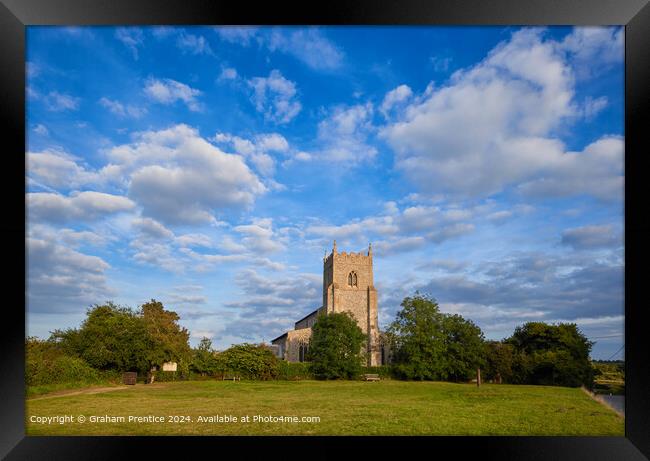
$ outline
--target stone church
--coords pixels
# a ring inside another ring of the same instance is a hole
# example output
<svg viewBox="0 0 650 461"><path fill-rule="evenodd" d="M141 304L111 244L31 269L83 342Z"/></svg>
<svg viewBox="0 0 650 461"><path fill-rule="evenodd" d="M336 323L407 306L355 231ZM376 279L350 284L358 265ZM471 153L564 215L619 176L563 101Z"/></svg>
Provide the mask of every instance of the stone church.
<svg viewBox="0 0 650 461"><path fill-rule="evenodd" d="M386 363L384 349L381 344L378 321L377 293L373 281L373 267L372 248L370 244L367 253L338 253L335 240L332 253L323 259L323 305L296 322L293 330L287 332L271 341L279 357L291 362L300 362L304 361L312 331L312 327L319 316L337 312L349 312L356 320L363 333L367 335L366 349L369 367Z"/></svg>

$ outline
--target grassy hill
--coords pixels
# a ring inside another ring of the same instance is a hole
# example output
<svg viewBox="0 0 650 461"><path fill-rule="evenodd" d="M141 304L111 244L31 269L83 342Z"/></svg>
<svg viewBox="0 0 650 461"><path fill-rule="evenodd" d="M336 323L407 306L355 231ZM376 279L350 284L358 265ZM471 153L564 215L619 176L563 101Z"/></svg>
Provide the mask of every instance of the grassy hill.
<svg viewBox="0 0 650 461"><path fill-rule="evenodd" d="M282 381L260 382L195 381L139 385L101 392L46 396L27 400L27 435L34 435L168 435L291 435L295 434L310 435L593 435L624 436L624 420L613 411L595 401L580 389L542 386L482 385L479 389L475 385L434 382L409 382L397 381L363 382ZM72 415L75 422L62 424L43 424L32 422L32 417ZM164 422L128 422L128 416L150 416L163 417ZM91 422L91 416L124 416L123 422ZM298 421L254 421L256 415L279 417L297 417ZM216 415L230 415L238 417L238 422L215 422L209 420ZM78 422L79 415L85 416L85 423ZM180 417L174 422L169 421L170 416ZM251 418L249 422L241 421L244 416ZM199 422L199 416L206 418L205 422ZM303 422L302 417L313 418Z"/></svg>

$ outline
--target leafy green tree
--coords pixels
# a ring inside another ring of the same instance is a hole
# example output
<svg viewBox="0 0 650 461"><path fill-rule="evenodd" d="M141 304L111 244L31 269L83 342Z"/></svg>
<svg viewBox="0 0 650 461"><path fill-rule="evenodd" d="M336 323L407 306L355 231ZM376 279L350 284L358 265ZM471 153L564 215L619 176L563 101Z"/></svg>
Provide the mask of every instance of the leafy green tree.
<svg viewBox="0 0 650 461"><path fill-rule="evenodd" d="M176 312L166 310L161 302L152 299L151 301L142 305L140 309L141 313L150 343L150 348L148 349L147 358L150 364L159 366L163 363L172 361L177 362L180 369L187 368L191 357L191 352L189 344L189 331L178 324L179 316Z"/></svg>
<svg viewBox="0 0 650 461"><path fill-rule="evenodd" d="M393 366L396 376L404 379L429 380L446 378L445 342L442 325L443 316L440 312L438 304L432 299L424 295L417 294L412 297L405 297L401 304L402 309L397 312L395 319L388 329L388 333L392 340L391 348L393 352Z"/></svg>
<svg viewBox="0 0 650 461"><path fill-rule="evenodd" d="M88 310L86 318L79 329L55 330L51 336L51 340L60 344L62 349L81 358L94 368L102 370L114 369L122 371L131 370L146 371L149 365L147 358L147 354L151 347L151 342L148 336L146 327L142 317L128 307L122 307L109 302L103 305L95 305Z"/></svg>
<svg viewBox="0 0 650 461"><path fill-rule="evenodd" d="M251 344L246 343L235 345L224 351L217 354L217 370L222 373L233 373L249 379L268 380L276 378L279 373L279 361L271 349L265 345L261 344Z"/></svg>
<svg viewBox="0 0 650 461"><path fill-rule="evenodd" d="M446 361L446 379L453 381L466 381L476 376L477 368L482 368L485 364L485 349L484 336L480 328L471 321L457 314L443 314L443 332L445 339L446 351L445 355Z"/></svg>
<svg viewBox="0 0 650 461"><path fill-rule="evenodd" d="M459 315L450 315L441 313L437 302L427 295L417 293L412 297L405 297L401 304L402 309L397 313L395 321L388 328L388 336L393 338L391 346L393 353L393 369L396 376L404 379L427 380L466 380L475 375L477 367L482 366L484 358L483 334L477 326Z"/></svg>
<svg viewBox="0 0 650 461"><path fill-rule="evenodd" d="M203 337L200 342L199 346L193 350L193 354L190 368L193 372L201 374L202 376L214 374L218 369L218 364L215 352L212 348L212 344L210 339L206 337Z"/></svg>
<svg viewBox="0 0 650 461"><path fill-rule="evenodd" d="M488 341L486 344L486 356L485 354L486 363L483 372L486 380L493 380L499 383L511 383L513 379L513 368L515 365L515 350L513 345L498 341Z"/></svg>
<svg viewBox="0 0 650 461"><path fill-rule="evenodd" d="M530 322L516 328L512 336L506 340L517 351L528 356L525 371L519 370L518 381L532 384L553 385L576 387L583 385L592 388L594 371L589 358L590 351L594 343L590 341L581 333L575 323L551 325L541 322Z"/></svg>
<svg viewBox="0 0 650 461"><path fill-rule="evenodd" d="M366 335L362 332L357 323L349 312L333 313L326 316L320 316L312 328L312 333L307 354L307 360L311 362L310 367L312 373L318 379L354 379L359 375L366 358L362 350L366 343Z"/></svg>

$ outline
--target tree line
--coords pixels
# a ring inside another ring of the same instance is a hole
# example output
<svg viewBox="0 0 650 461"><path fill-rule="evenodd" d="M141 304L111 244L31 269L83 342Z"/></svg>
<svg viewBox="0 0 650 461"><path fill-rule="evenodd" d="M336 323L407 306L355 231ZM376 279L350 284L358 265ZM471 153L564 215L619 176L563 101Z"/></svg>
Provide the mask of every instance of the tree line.
<svg viewBox="0 0 650 461"><path fill-rule="evenodd" d="M270 347L262 344L239 344L221 352L214 351L210 339L204 337L196 348L189 347L189 331L179 325L180 316L153 299L136 309L109 303L90 307L80 327L54 331L46 341L27 338L27 384L32 385L68 379L87 381L97 380L100 373L118 374L125 371L135 371L142 375L154 374L158 380L208 378L234 374L246 379L357 379L362 372L372 372L396 379L466 382L476 377L477 368L485 380L501 383L592 387L594 372L589 356L593 344L572 324L551 325L540 322L530 322L516 328L511 336L500 341L487 341L477 325L457 314L442 313L434 298L417 293L402 300L401 307L383 337L390 354L390 364L370 370L364 367L366 337L349 313L336 313L320 317L314 324L305 363L289 363L276 357ZM160 369L164 362L177 362L177 372L164 373Z"/></svg>

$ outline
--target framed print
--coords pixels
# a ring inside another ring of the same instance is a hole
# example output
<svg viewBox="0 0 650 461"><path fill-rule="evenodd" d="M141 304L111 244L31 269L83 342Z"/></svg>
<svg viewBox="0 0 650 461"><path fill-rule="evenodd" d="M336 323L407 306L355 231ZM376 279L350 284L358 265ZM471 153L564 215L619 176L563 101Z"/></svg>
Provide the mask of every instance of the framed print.
<svg viewBox="0 0 650 461"><path fill-rule="evenodd" d="M26 1L2 0L2 113L8 163L3 188L12 209L2 224L9 256L7 287L12 295L2 344L5 358L2 453L7 459L116 458L138 447L167 454L198 448L219 453L223 450L306 450L327 458L356 447L371 457L407 444L496 459L643 459L650 456L648 346L644 297L648 230L646 171L650 10L646 1L568 3L560 8L538 1L373 4L335 2L316 14L298 7L223 3Z"/></svg>

